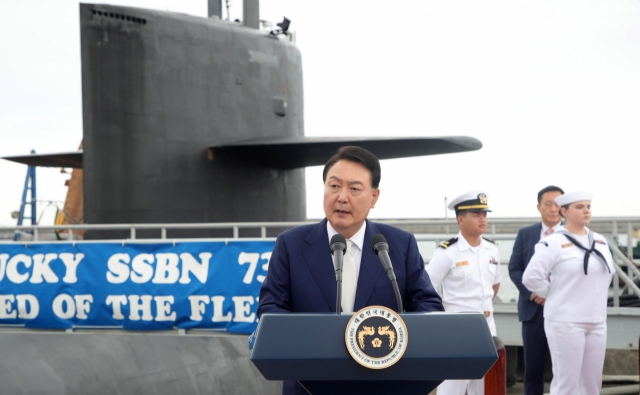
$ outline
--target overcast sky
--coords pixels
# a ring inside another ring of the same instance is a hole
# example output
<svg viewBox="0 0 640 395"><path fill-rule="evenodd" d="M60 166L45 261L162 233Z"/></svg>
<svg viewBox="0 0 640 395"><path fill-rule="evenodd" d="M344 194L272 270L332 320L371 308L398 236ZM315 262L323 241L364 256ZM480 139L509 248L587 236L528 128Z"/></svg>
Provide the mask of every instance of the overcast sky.
<svg viewBox="0 0 640 395"><path fill-rule="evenodd" d="M466 135L478 138L485 145L477 152L383 161L380 199L370 218L444 218L444 197L451 199L470 189L485 189L495 217L536 217L535 196L538 190L551 183L569 190L588 190L594 193L593 212L594 216L639 216L640 82L640 1L400 1L299 1L261 0L261 19L277 22L285 15L291 20L303 58L305 133L310 136L429 136ZM82 138L82 108L78 1L0 1L0 14L5 16L0 26L0 156L76 150ZM18 210L27 167L0 159L0 225L15 224L10 212ZM56 169L38 169L38 198L55 203L40 203L39 212L46 208L43 222L51 223L54 204L65 200L67 175ZM207 0L121 1L108 3L179 12L206 17ZM310 218L323 218L321 167L307 168L307 213ZM242 1L231 1L231 19L241 18Z"/></svg>

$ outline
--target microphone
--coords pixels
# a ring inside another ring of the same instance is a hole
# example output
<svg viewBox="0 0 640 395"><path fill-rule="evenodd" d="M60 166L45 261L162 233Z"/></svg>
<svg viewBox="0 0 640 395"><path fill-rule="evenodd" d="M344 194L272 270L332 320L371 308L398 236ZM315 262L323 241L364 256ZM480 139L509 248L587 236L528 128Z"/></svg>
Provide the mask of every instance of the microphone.
<svg viewBox="0 0 640 395"><path fill-rule="evenodd" d="M335 234L331 239L330 244L330 248L332 252L334 266L337 285L336 312L339 315L341 312L342 286L343 261L343 257L346 251L346 238L340 234Z"/></svg>
<svg viewBox="0 0 640 395"><path fill-rule="evenodd" d="M392 284L396 296L399 314L403 312L402 298L401 298L396 278L389 255L389 246L385 237L381 234L377 234L372 237L370 242L374 253L378 256Z"/></svg>

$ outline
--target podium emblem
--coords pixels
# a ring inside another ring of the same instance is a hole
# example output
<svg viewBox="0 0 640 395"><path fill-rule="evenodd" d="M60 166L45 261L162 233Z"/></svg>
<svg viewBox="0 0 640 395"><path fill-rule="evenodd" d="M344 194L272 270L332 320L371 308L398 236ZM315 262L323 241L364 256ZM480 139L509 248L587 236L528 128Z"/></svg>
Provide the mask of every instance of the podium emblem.
<svg viewBox="0 0 640 395"><path fill-rule="evenodd" d="M403 355L407 347L408 335L406 326L399 314L389 308L381 306L369 306L355 313L348 323L345 334L345 340L348 351L356 362L370 369L385 369L395 364Z"/></svg>

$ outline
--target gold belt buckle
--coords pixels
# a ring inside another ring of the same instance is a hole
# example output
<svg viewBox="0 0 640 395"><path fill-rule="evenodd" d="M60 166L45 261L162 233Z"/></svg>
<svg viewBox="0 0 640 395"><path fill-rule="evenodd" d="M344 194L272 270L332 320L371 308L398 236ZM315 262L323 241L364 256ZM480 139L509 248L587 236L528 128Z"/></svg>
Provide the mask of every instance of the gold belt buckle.
<svg viewBox="0 0 640 395"><path fill-rule="evenodd" d="M486 317L490 317L491 313L490 311L484 311L484 316Z"/></svg>

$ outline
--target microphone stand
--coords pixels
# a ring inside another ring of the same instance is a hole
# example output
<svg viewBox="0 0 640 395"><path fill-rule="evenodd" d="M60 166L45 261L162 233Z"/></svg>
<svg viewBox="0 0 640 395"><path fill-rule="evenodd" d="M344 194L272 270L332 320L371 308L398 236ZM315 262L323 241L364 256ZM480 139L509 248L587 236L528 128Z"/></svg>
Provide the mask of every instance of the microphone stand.
<svg viewBox="0 0 640 395"><path fill-rule="evenodd" d="M396 277L392 267L387 268L387 275L389 278L392 284L395 294L397 302L398 308L398 313L402 313L403 312L403 308L402 299L399 290ZM381 253L386 253L386 251L381 251Z"/></svg>
<svg viewBox="0 0 640 395"><path fill-rule="evenodd" d="M332 251L332 255L335 269L336 283L337 287L336 304L336 314L341 315L342 287L343 261L344 254L346 251L346 241L343 235L337 234L332 237L330 246Z"/></svg>
<svg viewBox="0 0 640 395"><path fill-rule="evenodd" d="M341 250L334 251L333 259L334 257L334 265L336 268L335 272L337 289L336 302L336 310L337 316L341 314L342 289L343 260L343 251Z"/></svg>
<svg viewBox="0 0 640 395"><path fill-rule="evenodd" d="M372 237L371 242L372 248L374 252L379 258L387 275L391 282L396 297L398 309L398 313L404 312L402 300L396 278L390 258L388 251L390 247L382 234L377 234Z"/></svg>

